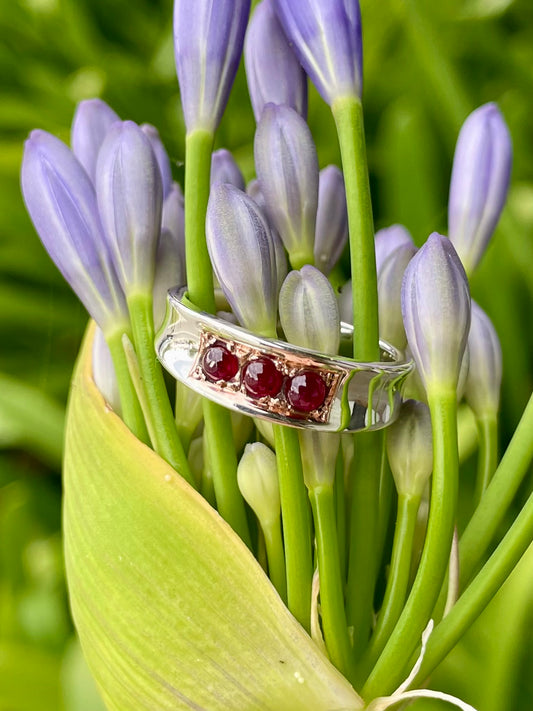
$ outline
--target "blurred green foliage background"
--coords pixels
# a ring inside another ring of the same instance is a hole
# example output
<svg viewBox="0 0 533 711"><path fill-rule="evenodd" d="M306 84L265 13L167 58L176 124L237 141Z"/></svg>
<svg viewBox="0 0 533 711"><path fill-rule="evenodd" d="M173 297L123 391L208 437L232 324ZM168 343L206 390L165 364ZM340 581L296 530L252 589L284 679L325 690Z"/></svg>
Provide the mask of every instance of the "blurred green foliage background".
<svg viewBox="0 0 533 711"><path fill-rule="evenodd" d="M85 313L45 253L23 208L18 178L23 142L30 129L41 126L68 141L70 123L77 100L101 95L124 118L156 124L173 161L176 179L182 179L183 129L174 69L171 25L172 0L0 0L0 133L0 711L97 711L102 708L83 663L69 616L63 569L60 527L62 433L69 378L86 321ZM471 285L474 296L494 320L502 341L504 357L501 447L510 437L533 386L533 7L531 0L362 0L365 67L364 103L376 227L401 222L410 229L419 245L433 229L446 232L446 204L453 149L460 125L470 111L484 102L497 100L510 126L515 152L510 200L491 246ZM457 693L483 711L527 710L533 707L533 595L531 591L533 559L530 554L485 615L435 676L433 685ZM216 142L233 150L247 178L253 175L252 145L254 125L242 67ZM315 91L311 92L309 119L323 165L340 160L332 119ZM416 709L441 709L439 702L417 702ZM515 513L532 486L529 480L516 503Z"/></svg>

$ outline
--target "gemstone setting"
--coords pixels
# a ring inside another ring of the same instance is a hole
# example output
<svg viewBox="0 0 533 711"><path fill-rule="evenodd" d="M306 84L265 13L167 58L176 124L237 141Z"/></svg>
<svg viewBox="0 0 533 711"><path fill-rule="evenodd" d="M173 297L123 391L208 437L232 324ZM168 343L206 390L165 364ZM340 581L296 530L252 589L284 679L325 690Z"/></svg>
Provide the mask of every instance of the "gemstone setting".
<svg viewBox="0 0 533 711"><path fill-rule="evenodd" d="M236 376L239 370L239 358L229 350L226 345L220 342L216 342L205 350L201 363L201 367L203 372L208 379L214 382L222 380L225 381L230 381Z"/></svg>
<svg viewBox="0 0 533 711"><path fill-rule="evenodd" d="M308 413L318 409L324 404L327 393L327 389L325 381L317 371L306 369L302 369L289 379L286 386L286 397L289 404L296 410L303 413Z"/></svg>
<svg viewBox="0 0 533 711"><path fill-rule="evenodd" d="M284 377L272 359L265 357L253 358L244 366L242 380L246 394L253 399L258 399L264 397L276 397L282 388Z"/></svg>

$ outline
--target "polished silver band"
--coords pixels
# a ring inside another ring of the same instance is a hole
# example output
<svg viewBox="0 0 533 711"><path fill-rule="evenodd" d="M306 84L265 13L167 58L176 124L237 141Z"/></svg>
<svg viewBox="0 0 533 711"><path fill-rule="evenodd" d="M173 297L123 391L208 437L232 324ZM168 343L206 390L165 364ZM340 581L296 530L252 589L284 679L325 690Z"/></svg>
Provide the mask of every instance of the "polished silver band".
<svg viewBox="0 0 533 711"><path fill-rule="evenodd" d="M169 373L196 392L225 407L247 415L294 427L333 432L349 432L384 428L396 419L401 402L401 386L414 365L404 360L401 352L385 342L380 342L382 362L363 363L336 356L328 356L278 340L260 337L226 320L194 309L187 300L185 288L169 290L167 316L155 343L158 358ZM342 338L352 337L353 329L349 324L341 323Z"/></svg>

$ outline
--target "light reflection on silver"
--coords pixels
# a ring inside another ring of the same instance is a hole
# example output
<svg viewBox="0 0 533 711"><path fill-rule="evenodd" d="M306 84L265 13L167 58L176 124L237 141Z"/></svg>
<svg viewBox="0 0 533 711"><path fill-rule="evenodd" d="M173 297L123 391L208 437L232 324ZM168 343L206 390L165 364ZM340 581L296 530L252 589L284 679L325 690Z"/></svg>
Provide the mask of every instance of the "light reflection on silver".
<svg viewBox="0 0 533 711"><path fill-rule="evenodd" d="M299 428L338 432L381 429L396 420L401 402L401 388L406 377L413 367L412 361L404 362L402 353L387 343L381 341L382 361L378 363L359 363L345 357L327 356L277 340L260 337L230 322L191 308L186 299L186 288L169 290L167 312L164 324L157 336L155 345L158 358L166 369L177 379L200 394L226 407L248 415ZM197 368L200 339L208 332L231 344L240 354L247 353L251 356L263 355L271 358L277 363L288 362L303 367L327 371L335 384L321 413L287 414L288 408L282 397L254 400L248 396L238 380L232 386L192 376L193 370ZM352 337L353 329L349 324L341 323L342 341Z"/></svg>

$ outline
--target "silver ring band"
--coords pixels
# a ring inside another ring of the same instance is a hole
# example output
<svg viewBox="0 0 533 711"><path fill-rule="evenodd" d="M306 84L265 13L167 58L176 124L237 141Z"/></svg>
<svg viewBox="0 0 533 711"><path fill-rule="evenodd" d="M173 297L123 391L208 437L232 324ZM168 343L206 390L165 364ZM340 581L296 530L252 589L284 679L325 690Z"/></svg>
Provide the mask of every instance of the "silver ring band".
<svg viewBox="0 0 533 711"><path fill-rule="evenodd" d="M414 365L405 361L401 352L386 342L380 341L383 361L374 363L359 363L344 357L328 356L278 340L260 337L228 321L195 309L188 303L185 288L169 290L167 316L155 343L158 358L169 373L201 395L225 407L247 415L294 427L334 432L347 432L381 429L396 420L401 402L401 386ZM341 323L341 331L344 339L354 331L350 325Z"/></svg>

